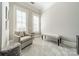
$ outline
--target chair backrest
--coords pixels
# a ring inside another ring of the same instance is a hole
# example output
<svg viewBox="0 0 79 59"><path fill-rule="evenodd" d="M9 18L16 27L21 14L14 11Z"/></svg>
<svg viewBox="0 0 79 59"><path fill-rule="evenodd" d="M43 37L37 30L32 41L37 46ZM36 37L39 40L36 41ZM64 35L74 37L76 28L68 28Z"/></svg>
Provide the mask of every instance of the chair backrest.
<svg viewBox="0 0 79 59"><path fill-rule="evenodd" d="M23 37L24 36L24 32L15 32L16 35Z"/></svg>

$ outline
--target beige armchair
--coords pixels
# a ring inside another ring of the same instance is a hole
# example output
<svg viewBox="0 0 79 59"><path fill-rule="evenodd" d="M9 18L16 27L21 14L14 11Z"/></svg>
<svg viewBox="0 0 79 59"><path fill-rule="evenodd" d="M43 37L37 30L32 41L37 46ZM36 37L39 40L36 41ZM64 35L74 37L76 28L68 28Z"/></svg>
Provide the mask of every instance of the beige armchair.
<svg viewBox="0 0 79 59"><path fill-rule="evenodd" d="M31 35L31 34L24 32L15 32L14 36L14 40L17 41L21 43L21 49L22 49L27 46L31 44L32 44L33 39Z"/></svg>

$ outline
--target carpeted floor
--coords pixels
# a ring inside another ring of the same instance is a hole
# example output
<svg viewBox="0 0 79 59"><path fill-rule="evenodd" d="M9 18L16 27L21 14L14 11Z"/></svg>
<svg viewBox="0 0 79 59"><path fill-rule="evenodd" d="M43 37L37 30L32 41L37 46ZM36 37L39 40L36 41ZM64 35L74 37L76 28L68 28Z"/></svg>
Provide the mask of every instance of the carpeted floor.
<svg viewBox="0 0 79 59"><path fill-rule="evenodd" d="M57 44L53 42L49 42L45 40L43 40L40 38L36 38L33 40L33 44L23 49L21 55L24 56L77 56L76 49L74 48L72 48L64 46L60 45L62 46L57 46Z"/></svg>

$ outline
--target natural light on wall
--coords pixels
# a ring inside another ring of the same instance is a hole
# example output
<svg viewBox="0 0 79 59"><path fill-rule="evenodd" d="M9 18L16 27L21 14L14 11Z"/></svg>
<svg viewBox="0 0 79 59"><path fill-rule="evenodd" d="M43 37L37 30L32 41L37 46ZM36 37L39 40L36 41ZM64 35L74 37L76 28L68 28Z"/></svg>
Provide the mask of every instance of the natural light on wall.
<svg viewBox="0 0 79 59"><path fill-rule="evenodd" d="M16 10L16 31L26 31L26 12L20 10Z"/></svg>

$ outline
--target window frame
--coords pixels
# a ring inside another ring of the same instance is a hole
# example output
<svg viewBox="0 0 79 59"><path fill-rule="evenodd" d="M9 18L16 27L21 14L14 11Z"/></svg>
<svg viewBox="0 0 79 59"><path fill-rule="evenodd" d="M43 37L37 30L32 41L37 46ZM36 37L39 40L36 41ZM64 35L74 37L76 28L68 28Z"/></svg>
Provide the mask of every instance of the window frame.
<svg viewBox="0 0 79 59"><path fill-rule="evenodd" d="M14 5L14 21L13 19L14 24L13 22L14 26L12 27L14 27L13 31L16 32L16 10L20 10L24 12L26 12L26 32L28 32L28 19L29 13L27 9L20 6Z"/></svg>
<svg viewBox="0 0 79 59"><path fill-rule="evenodd" d="M18 10L18 9L16 10L16 31L26 31L26 13L25 13L25 24L22 19L23 19L23 13L24 13L24 11ZM18 26L18 24L20 24L20 25L24 25L25 28L24 28L25 30L22 30L22 27L21 30L20 29L19 27L17 27ZM19 11L21 14L19 15L17 14L17 11ZM19 17L20 18L20 20L17 20L17 17ZM19 23L17 24L17 23Z"/></svg>
<svg viewBox="0 0 79 59"><path fill-rule="evenodd" d="M34 29L33 26L34 25L33 22L32 20L32 31L34 33L40 33L41 32L41 28L40 21L40 15L37 13L32 12L32 19L33 21L33 15L38 16L39 18L39 31L38 32L34 32L33 29Z"/></svg>

